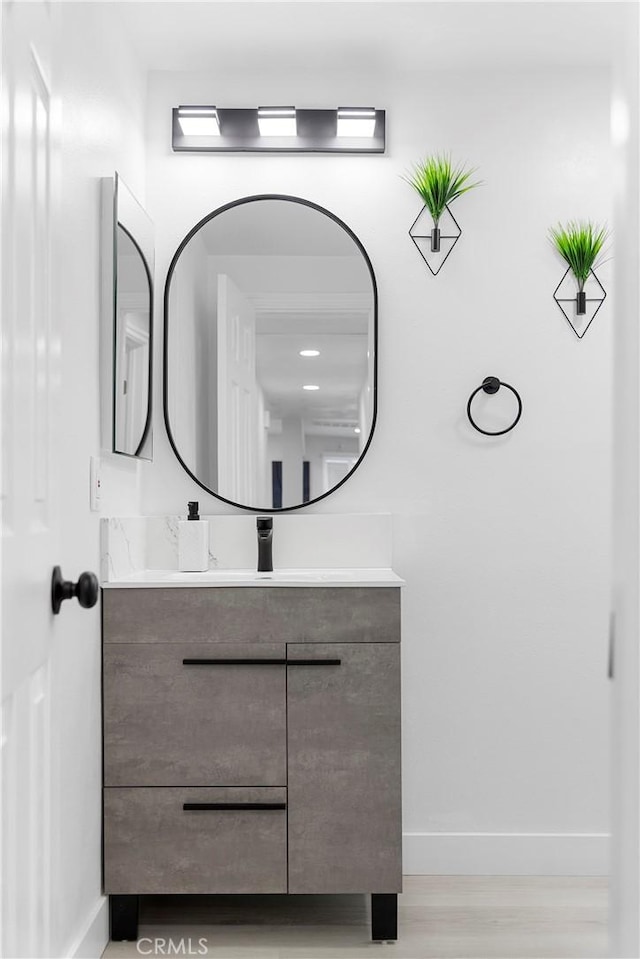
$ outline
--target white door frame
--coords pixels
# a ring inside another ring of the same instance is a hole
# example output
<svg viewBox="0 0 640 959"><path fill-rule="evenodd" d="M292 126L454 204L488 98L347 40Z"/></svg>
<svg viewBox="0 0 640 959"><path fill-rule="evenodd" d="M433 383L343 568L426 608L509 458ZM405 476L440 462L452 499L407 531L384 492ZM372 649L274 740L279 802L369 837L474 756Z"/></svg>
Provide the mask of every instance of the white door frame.
<svg viewBox="0 0 640 959"><path fill-rule="evenodd" d="M612 130L616 158L615 249L614 265L615 301L614 456L612 643L612 758L611 803L612 807L610 955L616 959L636 959L640 954L640 663L639 651L640 603L640 266L639 134L640 116L639 78L640 18L637 4L627 4L623 34L618 40L621 55L618 59L612 110Z"/></svg>

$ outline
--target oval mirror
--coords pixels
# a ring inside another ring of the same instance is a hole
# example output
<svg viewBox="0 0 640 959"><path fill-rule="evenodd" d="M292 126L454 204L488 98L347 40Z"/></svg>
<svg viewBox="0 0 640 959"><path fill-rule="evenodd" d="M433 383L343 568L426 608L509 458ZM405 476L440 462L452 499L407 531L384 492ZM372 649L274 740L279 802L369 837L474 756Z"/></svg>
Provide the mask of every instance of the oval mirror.
<svg viewBox="0 0 640 959"><path fill-rule="evenodd" d="M227 502L254 511L292 510L319 500L341 485L361 462L372 437L376 415L377 297L375 279L369 258L355 234L335 216L313 203L293 197L272 195L245 198L222 207L201 220L181 243L170 265L165 291L164 383L165 418L170 441L181 464L201 487Z"/></svg>

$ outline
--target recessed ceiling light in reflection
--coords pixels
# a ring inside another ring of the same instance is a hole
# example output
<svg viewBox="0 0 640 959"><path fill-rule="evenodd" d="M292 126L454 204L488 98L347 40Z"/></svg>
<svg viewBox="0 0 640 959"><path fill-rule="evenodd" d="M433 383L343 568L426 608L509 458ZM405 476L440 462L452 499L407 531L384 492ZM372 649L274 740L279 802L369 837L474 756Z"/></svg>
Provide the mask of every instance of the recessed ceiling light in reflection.
<svg viewBox="0 0 640 959"><path fill-rule="evenodd" d="M320 351L311 349L300 350L299 355L303 357L316 357L320 355Z"/></svg>
<svg viewBox="0 0 640 959"><path fill-rule="evenodd" d="M309 391L315 391L319 390L319 386L317 385L312 384L308 384L303 386L303 389Z"/></svg>
<svg viewBox="0 0 640 959"><path fill-rule="evenodd" d="M355 427L354 429L354 433L356 434L360 434L361 433L361 429L359 427Z"/></svg>

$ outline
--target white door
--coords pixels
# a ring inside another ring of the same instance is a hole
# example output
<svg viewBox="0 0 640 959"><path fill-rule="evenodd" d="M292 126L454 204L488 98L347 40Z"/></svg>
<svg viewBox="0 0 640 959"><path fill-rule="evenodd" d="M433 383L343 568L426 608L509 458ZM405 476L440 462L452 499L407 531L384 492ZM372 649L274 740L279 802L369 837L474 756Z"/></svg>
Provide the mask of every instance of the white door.
<svg viewBox="0 0 640 959"><path fill-rule="evenodd" d="M55 762L53 718L55 703L52 658L63 618L52 616L50 593L52 568L58 560L60 514L53 456L57 433L61 345L52 300L52 246L55 172L51 51L56 3L35 2L3 4L2 269L2 609L1 743L2 777L1 865L2 885L0 925L2 956L53 956L57 918L53 903L55 815L63 800L51 769Z"/></svg>
<svg viewBox="0 0 640 959"><path fill-rule="evenodd" d="M218 278L217 317L218 471L218 493L231 500L243 504L256 504L257 406L257 393L255 363L255 310L228 275L220 274Z"/></svg>

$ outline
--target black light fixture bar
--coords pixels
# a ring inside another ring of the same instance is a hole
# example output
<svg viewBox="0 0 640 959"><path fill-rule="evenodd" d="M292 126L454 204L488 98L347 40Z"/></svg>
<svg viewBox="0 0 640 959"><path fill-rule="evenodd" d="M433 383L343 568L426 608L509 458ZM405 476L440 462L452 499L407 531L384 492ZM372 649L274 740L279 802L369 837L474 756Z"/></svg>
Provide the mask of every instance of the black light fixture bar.
<svg viewBox="0 0 640 959"><path fill-rule="evenodd" d="M338 109L295 109L296 136L266 136L260 134L258 122L258 109L238 109L189 106L174 108L172 112L172 148L174 152L209 153L261 152L270 153L326 153L349 154L381 154L385 152L385 110L375 110L375 124L372 136L338 136ZM180 111L215 110L219 127L219 136L184 135L179 119Z"/></svg>

